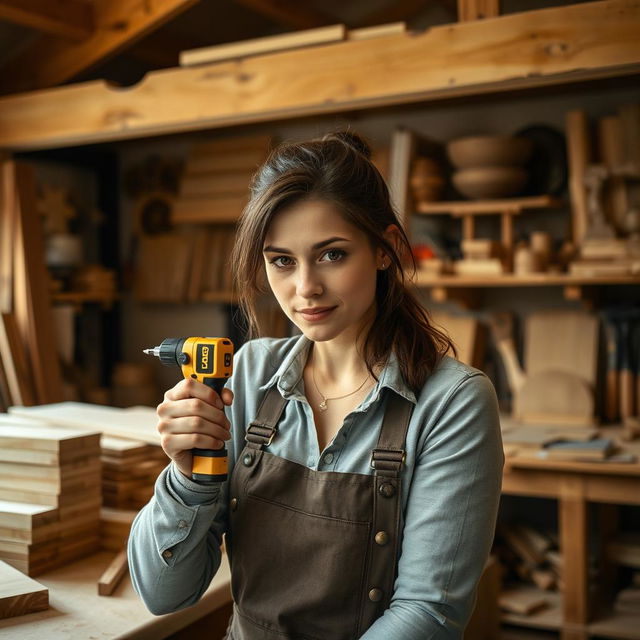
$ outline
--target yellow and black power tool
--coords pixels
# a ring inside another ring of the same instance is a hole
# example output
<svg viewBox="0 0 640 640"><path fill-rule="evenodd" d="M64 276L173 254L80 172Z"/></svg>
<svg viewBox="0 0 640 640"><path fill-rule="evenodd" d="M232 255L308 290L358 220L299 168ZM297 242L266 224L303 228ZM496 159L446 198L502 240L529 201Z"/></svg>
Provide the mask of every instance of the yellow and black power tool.
<svg viewBox="0 0 640 640"><path fill-rule="evenodd" d="M234 346L229 338L193 337L167 338L159 346L143 350L145 354L157 356L165 366L180 366L184 378L192 378L210 387L220 394L226 380L232 375ZM219 450L193 448L192 480L203 483L224 482L227 478L227 450L223 443L223 448Z"/></svg>

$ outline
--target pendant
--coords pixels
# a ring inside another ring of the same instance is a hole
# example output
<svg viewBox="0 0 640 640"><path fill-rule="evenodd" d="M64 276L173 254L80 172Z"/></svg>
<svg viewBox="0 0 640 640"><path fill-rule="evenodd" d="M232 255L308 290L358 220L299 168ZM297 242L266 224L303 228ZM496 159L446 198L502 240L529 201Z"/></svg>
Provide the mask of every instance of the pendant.
<svg viewBox="0 0 640 640"><path fill-rule="evenodd" d="M325 398L318 406L321 411L326 411L327 409L327 403Z"/></svg>

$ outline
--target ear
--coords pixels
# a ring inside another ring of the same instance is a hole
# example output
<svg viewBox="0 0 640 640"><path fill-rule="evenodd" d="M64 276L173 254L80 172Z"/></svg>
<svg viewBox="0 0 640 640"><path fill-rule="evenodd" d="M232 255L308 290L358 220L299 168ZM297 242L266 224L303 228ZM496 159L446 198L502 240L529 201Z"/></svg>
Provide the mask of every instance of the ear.
<svg viewBox="0 0 640 640"><path fill-rule="evenodd" d="M402 239L402 233L396 224L390 224L383 233L385 239L394 249L396 255L400 255L403 246ZM391 258L387 254L381 246L377 251L376 260L378 269L384 269L388 268L391 262Z"/></svg>

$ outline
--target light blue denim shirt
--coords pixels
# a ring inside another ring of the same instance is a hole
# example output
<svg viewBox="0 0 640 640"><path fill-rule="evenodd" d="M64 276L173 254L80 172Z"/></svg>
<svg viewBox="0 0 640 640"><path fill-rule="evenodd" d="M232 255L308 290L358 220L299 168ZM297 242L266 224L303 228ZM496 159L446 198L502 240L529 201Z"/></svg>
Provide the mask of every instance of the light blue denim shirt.
<svg viewBox="0 0 640 640"><path fill-rule="evenodd" d="M384 413L383 388L388 387L416 404L407 434L402 500L403 534L398 574L390 607L363 636L365 640L460 638L473 606L475 590L492 543L500 493L503 459L497 402L493 385L484 373L445 356L417 396L405 384L393 355L366 399L347 417L333 440L320 452L312 412L304 394L303 370L311 343L304 336L282 339L262 339L249 342L237 352L233 378L227 383L234 393L233 405L226 410L232 426L232 439L228 441L230 470L244 446L245 427L255 418L260 400L273 384L288 401L269 452L317 470L371 474L370 453L375 448ZM227 524L227 483L211 486L197 485L170 465L159 475L152 500L141 510L133 524L129 542L129 563L134 586L151 612L162 614L194 604L207 588L221 561L220 543Z"/></svg>

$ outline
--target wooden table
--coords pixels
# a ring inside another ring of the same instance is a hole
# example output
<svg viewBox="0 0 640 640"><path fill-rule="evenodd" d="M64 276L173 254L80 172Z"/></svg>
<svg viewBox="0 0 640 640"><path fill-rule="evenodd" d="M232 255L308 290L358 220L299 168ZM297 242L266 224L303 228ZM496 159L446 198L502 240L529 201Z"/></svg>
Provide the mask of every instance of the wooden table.
<svg viewBox="0 0 640 640"><path fill-rule="evenodd" d="M617 505L640 505L640 463L574 462L551 460L517 455L506 459L503 482L503 493L520 496L553 498L558 500L559 532L560 548L562 553L564 586L559 624L562 640L584 640L592 635L613 638L640 638L640 611L636 619L619 616L594 621L589 598L588 553L589 546L588 509L589 503ZM640 450L640 444L628 445L629 451Z"/></svg>
<svg viewBox="0 0 640 640"><path fill-rule="evenodd" d="M135 640L156 640L167 637L228 603L231 599L229 566L225 554L221 566L209 588L197 604L184 610L161 616L155 616L149 613L133 589L128 572L111 596L97 596L97 581L116 554L103 552L35 578L39 582L49 588L50 608L46 611L0 620L0 640L35 640L104 639L125 638Z"/></svg>

